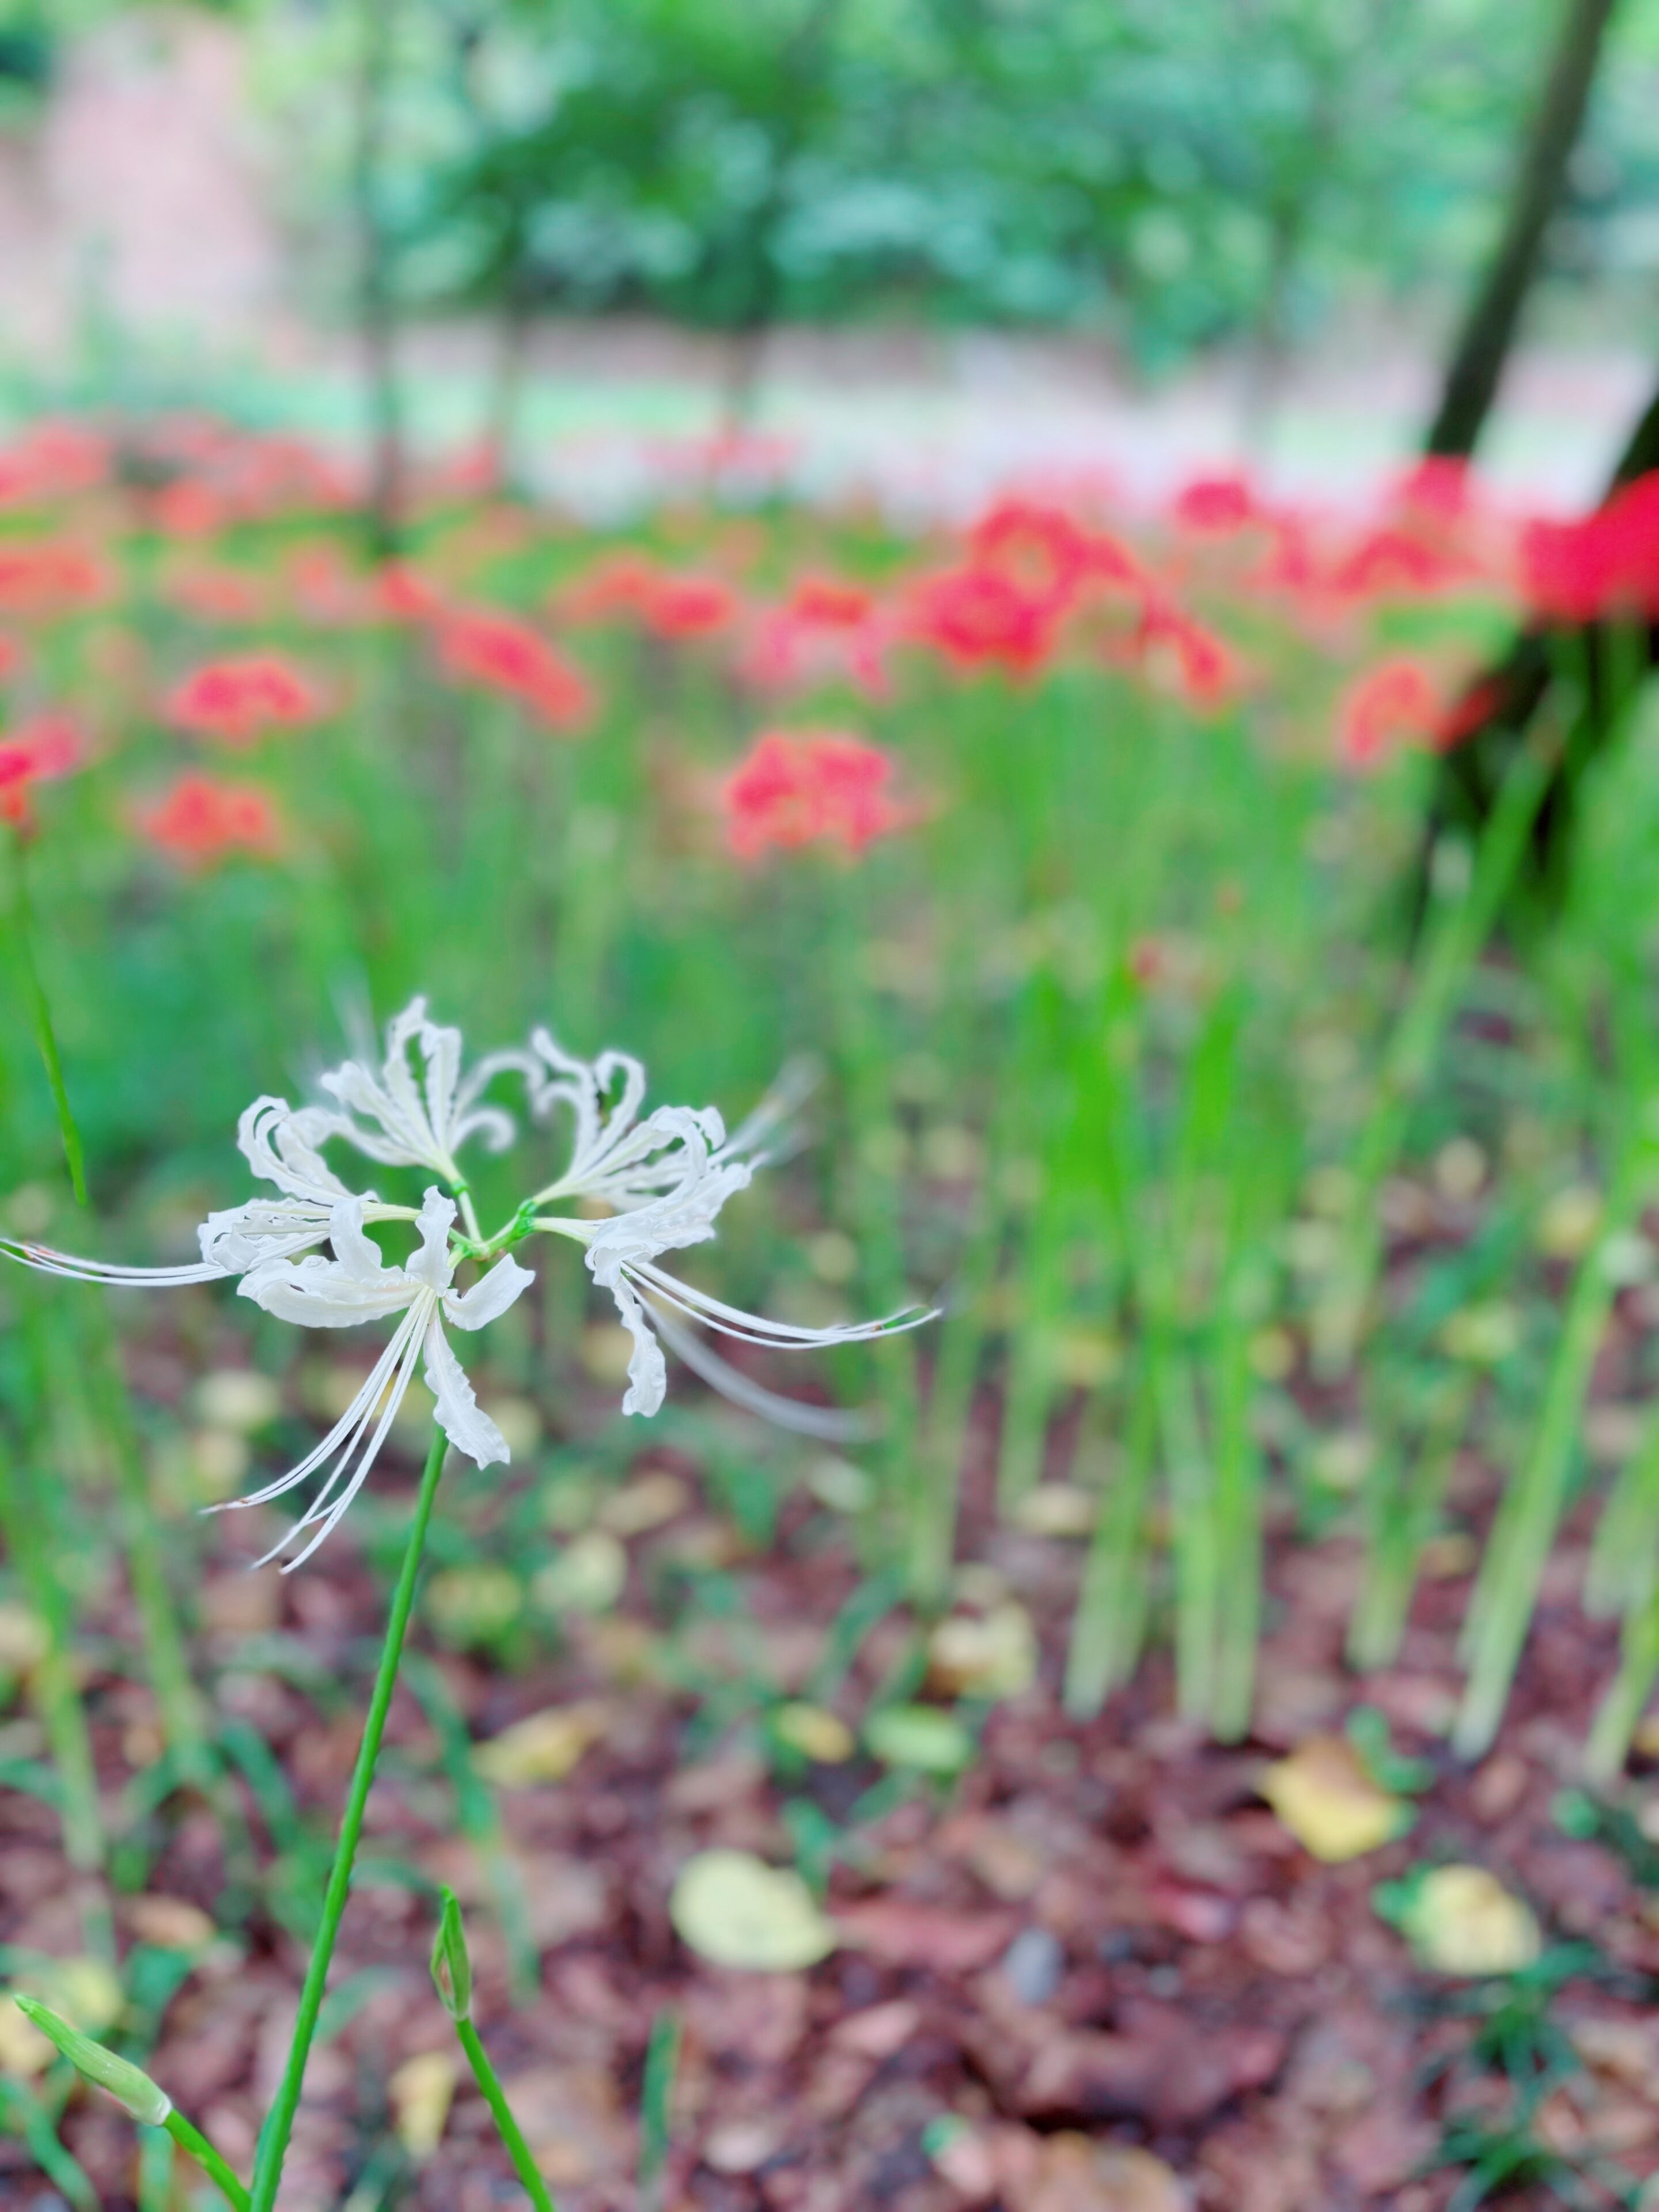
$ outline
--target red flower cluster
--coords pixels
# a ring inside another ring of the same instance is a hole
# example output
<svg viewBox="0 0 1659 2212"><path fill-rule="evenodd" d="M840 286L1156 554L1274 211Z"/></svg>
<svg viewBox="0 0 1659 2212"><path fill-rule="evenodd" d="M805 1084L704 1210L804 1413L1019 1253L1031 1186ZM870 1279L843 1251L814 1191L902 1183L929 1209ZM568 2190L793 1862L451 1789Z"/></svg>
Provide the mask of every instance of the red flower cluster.
<svg viewBox="0 0 1659 2212"><path fill-rule="evenodd" d="M82 729L66 711L45 710L16 726L0 744L0 817L16 825L27 821L29 793L33 784L65 776L79 764L85 749Z"/></svg>
<svg viewBox="0 0 1659 2212"><path fill-rule="evenodd" d="M714 635L731 627L740 613L740 599L730 586L716 576L667 571L647 556L625 553L605 557L556 595L556 605L566 621L580 624L599 623L620 617L629 617L652 634L672 641Z"/></svg>
<svg viewBox="0 0 1659 2212"><path fill-rule="evenodd" d="M45 619L80 611L100 605L111 595L115 582L107 563L91 550L70 541L49 538L0 540L0 607L25 618Z"/></svg>
<svg viewBox="0 0 1659 2212"><path fill-rule="evenodd" d="M745 679L763 689L781 690L836 678L848 681L869 697L885 697L890 690L884 656L890 629L875 595L862 586L831 578L810 576L800 579L784 603L764 611L744 647L741 666Z"/></svg>
<svg viewBox="0 0 1659 2212"><path fill-rule="evenodd" d="M854 854L912 818L890 794L894 763L888 754L851 734L832 732L763 732L722 788L729 849L743 859L754 858L770 847L793 850L814 842L832 842Z"/></svg>
<svg viewBox="0 0 1659 2212"><path fill-rule="evenodd" d="M1373 767L1399 744L1437 742L1442 736L1445 709L1440 692L1423 663L1404 655L1383 660L1359 676L1346 690L1338 710L1339 754L1346 765L1357 770Z"/></svg>
<svg viewBox="0 0 1659 2212"><path fill-rule="evenodd" d="M270 857L281 848L280 820L267 796L255 786L223 781L196 772L182 775L161 800L137 815L138 828L149 842L182 866L198 870L236 850Z"/></svg>
<svg viewBox="0 0 1659 2212"><path fill-rule="evenodd" d="M288 660L276 653L252 653L204 664L175 688L166 703L167 720L189 734L240 747L250 745L271 729L300 727L319 720L325 710L321 696L307 678Z"/></svg>
<svg viewBox="0 0 1659 2212"><path fill-rule="evenodd" d="M551 728L570 729L587 720L592 707L592 692L581 673L551 642L521 618L477 607L453 611L439 617L438 636L441 659L446 673L455 681L475 683L514 698Z"/></svg>
<svg viewBox="0 0 1659 2212"><path fill-rule="evenodd" d="M1524 534L1522 549L1522 586L1534 610L1551 619L1576 623L1607 617L1659 617L1659 472L1629 483L1593 514L1573 523L1535 522Z"/></svg>

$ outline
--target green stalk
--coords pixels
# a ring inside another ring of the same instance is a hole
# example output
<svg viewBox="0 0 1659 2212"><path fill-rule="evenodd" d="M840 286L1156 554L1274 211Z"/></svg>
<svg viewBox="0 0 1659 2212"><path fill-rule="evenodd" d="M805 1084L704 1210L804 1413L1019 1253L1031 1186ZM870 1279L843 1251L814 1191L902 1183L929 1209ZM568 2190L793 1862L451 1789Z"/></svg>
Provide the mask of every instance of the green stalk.
<svg viewBox="0 0 1659 2212"><path fill-rule="evenodd" d="M1122 1462L1102 1497L1099 1514L1085 1563L1072 1627L1064 1692L1065 1710L1074 1719L1090 1719L1098 1713L1109 1692L1128 1678L1139 1655L1146 1617L1149 1574L1146 1550L1147 1505L1156 1451L1158 1385L1151 1369L1153 1357L1150 1346L1143 1347L1144 1369L1137 1380Z"/></svg>
<svg viewBox="0 0 1659 2212"><path fill-rule="evenodd" d="M1371 1478L1372 1499L1364 1575L1347 1640L1347 1655L1352 1666L1364 1672L1391 1664L1398 1651L1418 1579L1424 1547L1431 1538L1468 1424L1474 1393L1474 1376L1467 1370L1446 1383L1431 1409L1424 1433L1416 1439L1412 1473L1401 1480L1393 1452L1385 1456Z"/></svg>
<svg viewBox="0 0 1659 2212"><path fill-rule="evenodd" d="M1656 1581L1656 1563L1659 1561L1659 1417L1650 1420L1639 1445L1621 1470L1597 1522L1585 1577L1584 1606L1592 1617L1604 1618L1644 1606Z"/></svg>
<svg viewBox="0 0 1659 2212"><path fill-rule="evenodd" d="M414 1602L424 1544L445 1458L447 1439L435 1426L421 1480L400 1574L392 1601L365 1729L343 1814L319 1924L302 1990L290 2047L278 2094L262 2130L250 2197L250 2212L272 2212L301 2095L307 2063L324 1998L329 1967L349 1893L354 1863Z"/></svg>
<svg viewBox="0 0 1659 2212"><path fill-rule="evenodd" d="M40 978L34 955L32 908L28 892L24 847L21 837L14 833L11 843L12 904L10 919L14 955L37 1044L56 1109L64 1151L76 1199L83 1207L88 1204L82 1144L70 1103L48 1001Z"/></svg>
<svg viewBox="0 0 1659 2212"><path fill-rule="evenodd" d="M1614 1782L1623 1767L1635 1731L1659 1671L1659 1585L1643 1601L1632 1607L1623 1626L1620 1666L1595 1715L1585 1753L1585 1771L1592 1781L1605 1785Z"/></svg>
<svg viewBox="0 0 1659 2212"><path fill-rule="evenodd" d="M672 2094L682 2035L681 2021L675 2012L665 2008L653 2017L647 2043L641 2088L641 2142L635 2198L641 2212L653 2212L659 2203L671 2143Z"/></svg>
<svg viewBox="0 0 1659 2212"><path fill-rule="evenodd" d="M1452 1744L1460 1756L1476 1757L1488 1748L1502 1715L1569 1485L1583 1407L1615 1288L1606 1263L1609 1243L1625 1231L1651 1186L1659 1144L1642 1128L1639 1112L1597 1239L1580 1266L1549 1374L1532 1448L1493 1524L1462 1634L1468 1680Z"/></svg>
<svg viewBox="0 0 1659 2212"><path fill-rule="evenodd" d="M96 1294L88 1303L93 1355L90 1365L91 1396L105 1437L121 1496L122 1538L152 1686L155 1689L164 1738L181 1778L204 1790L211 1785L214 1771L205 1707L190 1670L185 1639L164 1564L145 1470L116 1340L103 1299Z"/></svg>
<svg viewBox="0 0 1659 2212"><path fill-rule="evenodd" d="M543 2179L471 2020L460 2017L454 2021L456 2033L520 2179L537 2212L555 2212L555 2202Z"/></svg>
<svg viewBox="0 0 1659 2212"><path fill-rule="evenodd" d="M216 2148L174 2107L163 2123L166 2132L210 2177L234 2212L249 2212L251 2200L249 2192Z"/></svg>
<svg viewBox="0 0 1659 2212"><path fill-rule="evenodd" d="M1453 1018L1468 975L1487 939L1517 869L1561 747L1560 731L1550 724L1530 738L1510 769L1480 840L1466 885L1442 895L1445 902L1431 924L1427 942L1383 1055L1370 1109L1356 1148L1352 1190L1337 1263L1312 1322L1316 1370L1330 1379L1352 1366L1384 1249L1376 1198L1401 1151L1413 1108L1430 1075L1445 1030Z"/></svg>
<svg viewBox="0 0 1659 2212"><path fill-rule="evenodd" d="M46 1647L33 1671L33 1693L45 1728L58 1789L65 1857L81 1880L89 1947L106 1959L114 1959L113 1929L103 1883L106 1845L88 1725L75 1676L67 1605L32 1500L27 1496L7 1448L0 1443L0 1529L46 1633Z"/></svg>
<svg viewBox="0 0 1659 2212"><path fill-rule="evenodd" d="M1211 1723L1215 1736L1224 1741L1237 1741L1249 1732L1253 1705L1261 1600L1263 1454L1249 1424L1254 1379L1249 1364L1247 1302L1242 1285L1236 1285L1221 1322L1212 1365L1215 1446L1214 1517L1221 1570L1217 1600L1215 1665L1211 1696Z"/></svg>

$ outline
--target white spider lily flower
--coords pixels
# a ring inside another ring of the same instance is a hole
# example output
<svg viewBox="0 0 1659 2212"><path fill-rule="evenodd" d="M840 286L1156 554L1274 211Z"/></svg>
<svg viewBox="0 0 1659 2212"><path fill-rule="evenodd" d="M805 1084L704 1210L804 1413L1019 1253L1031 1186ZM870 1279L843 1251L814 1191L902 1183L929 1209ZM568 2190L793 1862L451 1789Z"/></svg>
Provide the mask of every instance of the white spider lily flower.
<svg viewBox="0 0 1659 2212"><path fill-rule="evenodd" d="M532 1033L532 1048L552 1074L532 1084L532 1107L542 1115L561 1102L571 1106L574 1121L573 1158L563 1176L536 1195L537 1206L571 1199L614 1208L607 1219L536 1214L534 1228L580 1243L594 1281L610 1292L633 1343L623 1413L653 1415L666 1395L666 1366L653 1322L677 1351L684 1340L684 1327L665 1310L729 1336L778 1349L803 1349L871 1340L918 1325L933 1316L918 1306L872 1322L810 1328L771 1321L724 1304L655 1266L660 1253L711 1240L725 1200L750 1182L758 1161L744 1156L777 1125L781 1109L767 1101L730 1140L718 1109L663 1107L640 1119L647 1078L641 1063L612 1051L589 1064L565 1053L544 1028ZM787 1411L789 1402L761 1389L701 1346L701 1357L687 1360L708 1382L749 1408L817 1434L840 1433L842 1423L811 1407ZM620 1076L621 1095L608 1109L605 1102Z"/></svg>
<svg viewBox="0 0 1659 2212"><path fill-rule="evenodd" d="M127 1267L65 1254L31 1242L0 1240L0 1250L40 1272L118 1287L171 1287L243 1275L270 1262L313 1249L329 1239L333 1209L352 1194L325 1162L317 1147L336 1131L337 1116L319 1107L293 1109L284 1099L267 1095L255 1100L239 1118L238 1145L255 1176L277 1185L281 1197L252 1199L239 1206L214 1212L198 1231L202 1262L161 1267ZM413 1207L386 1204L370 1192L361 1195L365 1220L416 1219Z"/></svg>
<svg viewBox="0 0 1659 2212"><path fill-rule="evenodd" d="M239 1291L277 1317L307 1328L342 1328L402 1314L397 1328L346 1411L319 1444L287 1474L230 1506L258 1505L286 1493L322 1468L331 1471L304 1515L265 1558L276 1558L308 1529L316 1531L283 1571L300 1565L336 1528L372 1468L419 1363L436 1401L434 1419L453 1446L481 1467L510 1459L507 1441L481 1407L444 1331L444 1322L467 1330L478 1329L506 1310L535 1278L506 1255L463 1294L452 1287L455 1261L448 1239L457 1211L452 1200L431 1187L417 1215L420 1248L404 1265L389 1265L365 1231L364 1201L343 1194L332 1207L327 1234L334 1258L272 1259L245 1276Z"/></svg>
<svg viewBox="0 0 1659 2212"><path fill-rule="evenodd" d="M484 1056L464 1077L461 1071L462 1037L459 1030L429 1021L424 997L417 997L388 1025L386 1056L378 1076L357 1060L349 1060L319 1078L320 1086L343 1110L308 1109L315 1135L342 1137L367 1157L384 1164L426 1168L434 1171L460 1194L468 1187L456 1157L467 1139L477 1135L496 1153L507 1148L517 1133L512 1118L498 1106L479 1103L482 1092L495 1076L510 1068L535 1081L534 1066L526 1052L511 1049ZM419 1069L411 1064L411 1046L419 1056Z"/></svg>

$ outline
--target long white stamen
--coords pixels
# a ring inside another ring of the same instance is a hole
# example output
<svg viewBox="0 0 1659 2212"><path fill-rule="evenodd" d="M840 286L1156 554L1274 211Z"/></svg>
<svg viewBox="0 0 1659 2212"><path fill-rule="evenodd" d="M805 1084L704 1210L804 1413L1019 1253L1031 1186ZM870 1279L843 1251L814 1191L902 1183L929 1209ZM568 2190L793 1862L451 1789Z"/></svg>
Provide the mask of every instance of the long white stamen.
<svg viewBox="0 0 1659 2212"><path fill-rule="evenodd" d="M378 1404L390 1375L406 1346L411 1318L406 1314L346 1410L328 1433L300 1463L262 1489L236 1499L220 1502L204 1510L216 1513L265 1504L288 1492L343 1450L348 1456Z"/></svg>
<svg viewBox="0 0 1659 2212"><path fill-rule="evenodd" d="M705 1325L735 1338L781 1349L811 1348L872 1340L912 1329L935 1317L938 1310L915 1306L871 1322L834 1325L815 1329L770 1320L733 1308L670 1276L647 1261L624 1263L623 1271L648 1296L653 1291Z"/></svg>
<svg viewBox="0 0 1659 2212"><path fill-rule="evenodd" d="M661 1304L646 1300L653 1323L668 1346L702 1381L740 1408L780 1426L822 1441L843 1444L867 1441L881 1433L882 1421L872 1415L808 1404L771 1391L752 1381L718 1355Z"/></svg>
<svg viewBox="0 0 1659 2212"><path fill-rule="evenodd" d="M327 1484L303 1516L257 1564L262 1566L280 1555L307 1528L317 1526L317 1534L294 1558L284 1562L282 1571L289 1574L302 1565L337 1527L377 1461L388 1431L401 1406L415 1372L430 1307L423 1301L411 1310L410 1320L419 1316L421 1325L412 1333L386 1396L381 1417L338 1497L330 1505L329 1498L347 1472L351 1452L343 1454ZM401 1328L393 1344L405 1334Z"/></svg>
<svg viewBox="0 0 1659 2212"><path fill-rule="evenodd" d="M209 1262L158 1268L133 1267L57 1252L52 1249L20 1241L0 1239L0 1252L39 1272L65 1278L100 1283L116 1287L155 1287L178 1286L223 1279L228 1271Z"/></svg>

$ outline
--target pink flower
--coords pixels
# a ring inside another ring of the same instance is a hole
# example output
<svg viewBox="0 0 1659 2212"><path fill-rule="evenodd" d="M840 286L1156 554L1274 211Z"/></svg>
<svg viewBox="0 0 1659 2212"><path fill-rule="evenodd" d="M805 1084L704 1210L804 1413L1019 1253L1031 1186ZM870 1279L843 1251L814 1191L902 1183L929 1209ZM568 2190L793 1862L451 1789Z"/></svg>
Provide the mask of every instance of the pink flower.
<svg viewBox="0 0 1659 2212"><path fill-rule="evenodd" d="M550 726L567 730L585 722L592 710L592 691L580 671L543 635L520 618L490 610L463 608L441 617L438 632L441 659L446 673L454 680L477 684L515 698Z"/></svg>
<svg viewBox="0 0 1659 2212"><path fill-rule="evenodd" d="M286 659L275 653L253 653L208 662L188 676L169 696L165 710L167 720L190 734L237 747L248 746L272 728L297 728L318 720L325 712L322 698L308 679Z"/></svg>
<svg viewBox="0 0 1659 2212"><path fill-rule="evenodd" d="M850 854L861 853L870 842L902 825L909 817L890 794L894 763L889 754L854 736L840 732L763 732L722 789L728 846L739 858L754 858L769 847L793 850L817 842L837 844Z"/></svg>
<svg viewBox="0 0 1659 2212"><path fill-rule="evenodd" d="M1444 708L1440 692L1422 662L1402 655L1383 660L1356 678L1343 695L1338 714L1339 751L1346 766L1359 770L1373 767L1400 743L1424 743L1434 740L1441 729Z"/></svg>
<svg viewBox="0 0 1659 2212"><path fill-rule="evenodd" d="M86 747L80 726L63 709L46 709L18 725L0 743L0 817L19 826L27 822L29 794L34 783L62 778L80 764Z"/></svg>
<svg viewBox="0 0 1659 2212"><path fill-rule="evenodd" d="M223 781L200 773L182 775L161 800L137 816L139 830L152 845L180 865L197 871L236 850L270 857L281 848L281 830L277 815L267 795L254 786Z"/></svg>

